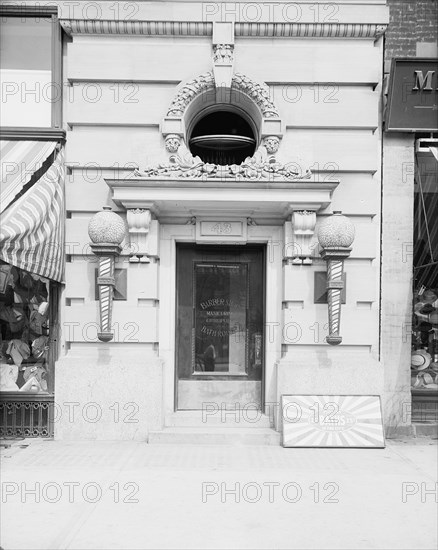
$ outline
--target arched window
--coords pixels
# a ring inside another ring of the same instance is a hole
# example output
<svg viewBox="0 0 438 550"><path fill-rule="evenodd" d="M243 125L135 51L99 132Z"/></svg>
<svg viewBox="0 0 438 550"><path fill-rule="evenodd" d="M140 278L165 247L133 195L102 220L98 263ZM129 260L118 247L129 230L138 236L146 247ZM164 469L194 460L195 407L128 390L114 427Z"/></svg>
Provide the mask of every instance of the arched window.
<svg viewBox="0 0 438 550"><path fill-rule="evenodd" d="M189 139L189 145L191 153L198 156L205 162L221 165L241 164L249 156L253 156L256 146L255 132L250 122L239 113L219 108L215 108L214 110L200 116L193 126Z"/></svg>

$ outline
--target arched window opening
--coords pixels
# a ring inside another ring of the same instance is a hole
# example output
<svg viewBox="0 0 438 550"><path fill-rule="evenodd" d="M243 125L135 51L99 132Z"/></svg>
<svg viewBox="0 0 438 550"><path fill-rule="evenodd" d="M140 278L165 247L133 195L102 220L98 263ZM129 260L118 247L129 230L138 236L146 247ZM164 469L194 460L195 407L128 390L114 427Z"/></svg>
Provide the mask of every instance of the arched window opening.
<svg viewBox="0 0 438 550"><path fill-rule="evenodd" d="M200 157L204 162L222 165L240 164L244 161L246 157L253 155L256 147L256 141L253 130L248 122L240 115L232 111L216 110L204 116L194 126L189 143L192 154Z"/></svg>

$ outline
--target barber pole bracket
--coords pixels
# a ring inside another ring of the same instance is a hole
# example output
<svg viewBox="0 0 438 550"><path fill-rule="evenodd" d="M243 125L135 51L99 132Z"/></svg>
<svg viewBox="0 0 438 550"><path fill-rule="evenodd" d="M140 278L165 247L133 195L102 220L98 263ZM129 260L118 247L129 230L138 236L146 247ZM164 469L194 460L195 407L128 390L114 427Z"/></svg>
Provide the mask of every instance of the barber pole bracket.
<svg viewBox="0 0 438 550"><path fill-rule="evenodd" d="M341 304L341 296L344 285L343 278L344 264L344 260L349 257L352 250L350 247L354 240L355 230L354 226L351 221L340 212L336 211L333 215L323 221L318 228L318 239L322 249L321 256L327 263L327 282L328 304L329 328L329 334L326 339L327 343L331 345L339 345L342 341L340 334Z"/></svg>
<svg viewBox="0 0 438 550"><path fill-rule="evenodd" d="M94 254L99 257L99 263L97 283L99 290L99 300L100 330L98 333L98 339L103 342L110 342L113 338L114 334L111 328L113 299L115 283L115 259L121 253L122 247L120 246L125 237L125 223L123 219L115 213L111 212L109 207L104 207L102 212L97 213L90 221L88 229L89 235L93 242L90 245Z"/></svg>

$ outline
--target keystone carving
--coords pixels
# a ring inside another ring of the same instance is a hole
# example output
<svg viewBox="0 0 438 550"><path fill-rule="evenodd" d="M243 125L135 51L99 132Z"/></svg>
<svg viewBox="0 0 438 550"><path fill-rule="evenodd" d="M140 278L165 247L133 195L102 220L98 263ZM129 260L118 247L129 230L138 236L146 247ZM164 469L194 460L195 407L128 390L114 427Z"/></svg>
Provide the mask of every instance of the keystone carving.
<svg viewBox="0 0 438 550"><path fill-rule="evenodd" d="M213 62L218 65L227 65L233 63L233 54L234 46L231 44L214 44L213 47Z"/></svg>

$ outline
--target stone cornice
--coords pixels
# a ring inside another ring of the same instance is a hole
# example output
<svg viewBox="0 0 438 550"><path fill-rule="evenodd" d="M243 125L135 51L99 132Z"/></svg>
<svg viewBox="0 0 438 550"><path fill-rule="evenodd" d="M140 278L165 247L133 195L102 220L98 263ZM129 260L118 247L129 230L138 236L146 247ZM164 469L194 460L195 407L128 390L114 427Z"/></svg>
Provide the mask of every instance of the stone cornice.
<svg viewBox="0 0 438 550"><path fill-rule="evenodd" d="M61 19L60 22L65 32L69 35L92 34L115 35L177 36L211 36L213 26L211 22L193 21L157 21L98 19L94 20L84 19ZM332 38L361 38L376 39L386 31L386 25L363 23L235 23L235 36L254 37L296 37L319 38L323 37Z"/></svg>
<svg viewBox="0 0 438 550"><path fill-rule="evenodd" d="M174 179L138 177L134 179L104 179L112 191L112 200L117 204L127 209L136 208L147 208L155 211L157 217L185 218L198 215L213 215L238 216L250 217L258 221L266 219L281 221L286 219L296 210L311 210L315 212L330 205L333 192L338 185L338 181L325 182L304 180L291 182L286 180L272 181L263 180L253 181L231 181L186 179L182 181Z"/></svg>
<svg viewBox="0 0 438 550"><path fill-rule="evenodd" d="M207 22L150 21L130 20L107 20L99 19L95 20L77 19L63 19L60 22L64 30L68 35L85 34L124 35L168 36L212 36L213 23Z"/></svg>

